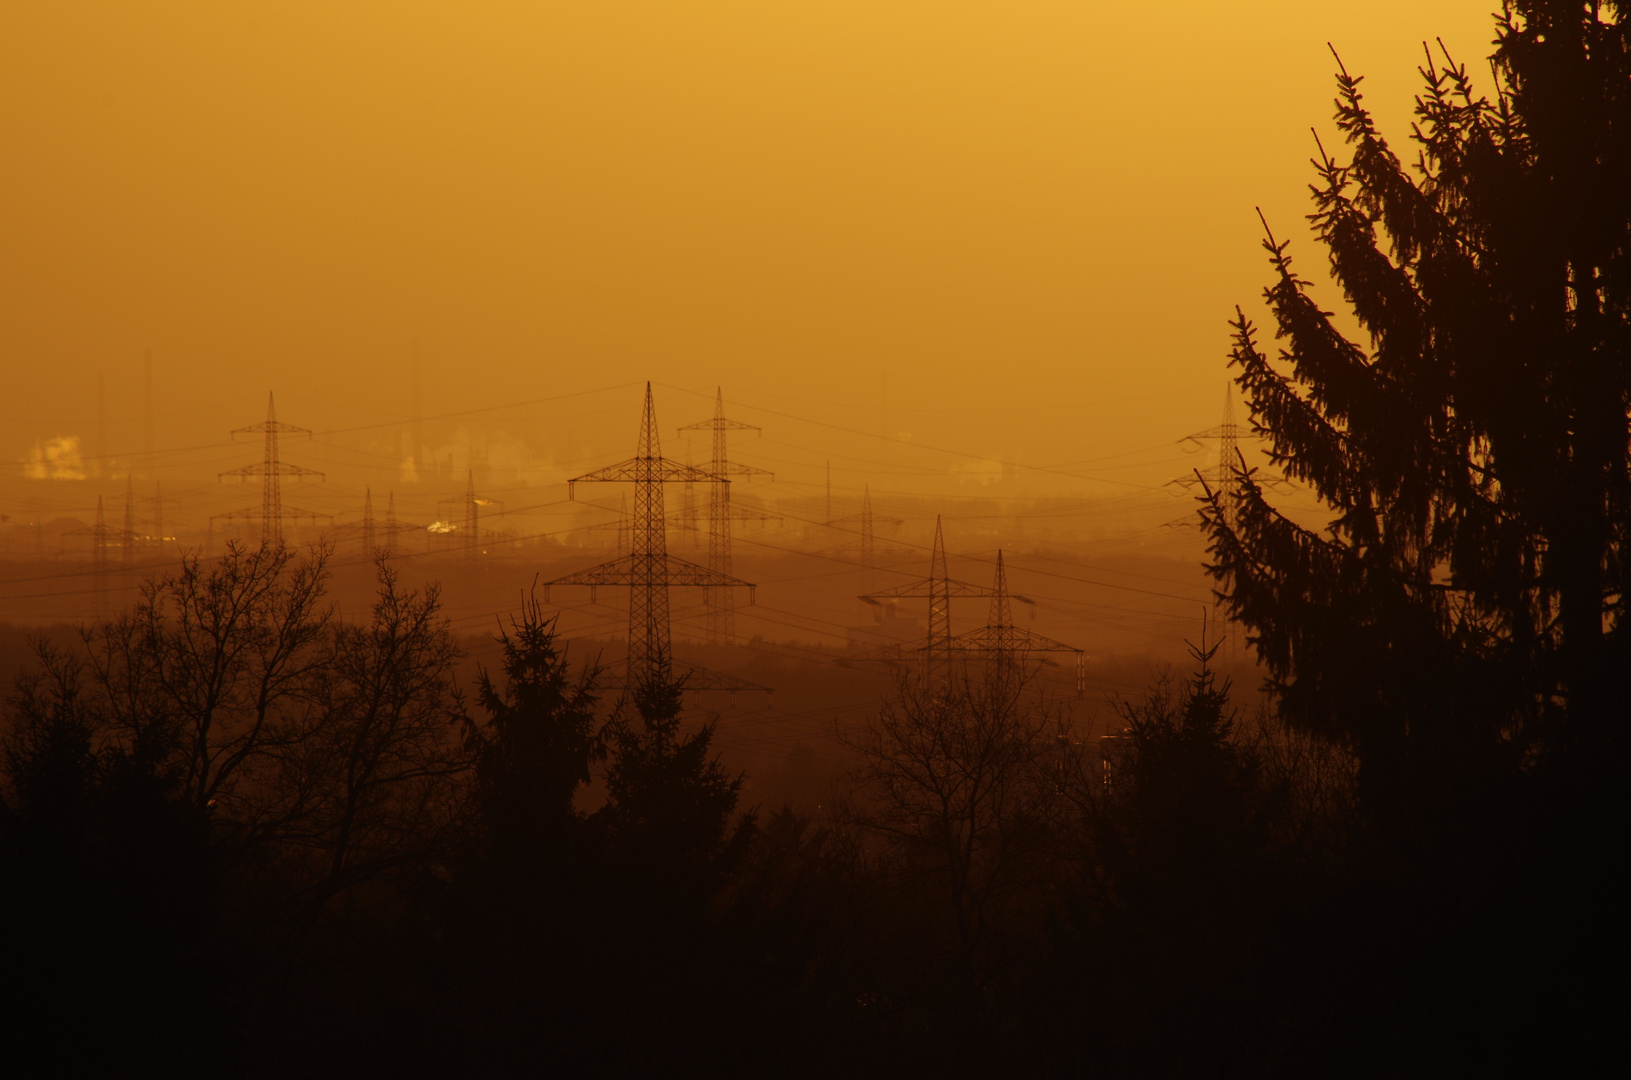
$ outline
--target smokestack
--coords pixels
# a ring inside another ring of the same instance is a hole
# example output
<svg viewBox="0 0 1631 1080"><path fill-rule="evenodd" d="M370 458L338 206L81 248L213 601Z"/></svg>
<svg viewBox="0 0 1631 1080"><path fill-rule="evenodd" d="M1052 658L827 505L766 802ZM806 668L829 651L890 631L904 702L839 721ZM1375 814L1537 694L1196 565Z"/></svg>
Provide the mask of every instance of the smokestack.
<svg viewBox="0 0 1631 1080"><path fill-rule="evenodd" d="M888 418L888 401L887 370L880 368L880 433L884 440L888 441L890 437Z"/></svg>
<svg viewBox="0 0 1631 1080"><path fill-rule="evenodd" d="M96 376L96 444L94 450L94 475L101 475L106 466L107 457L105 383L104 373L99 370Z"/></svg>
<svg viewBox="0 0 1631 1080"><path fill-rule="evenodd" d="M99 494L93 531L93 569L95 614L98 620L103 619L107 614L107 531L103 501L103 497ZM100 386L100 372L98 378Z"/></svg>
<svg viewBox="0 0 1631 1080"><path fill-rule="evenodd" d="M413 345L411 368L411 405L412 427L410 435L412 446L411 458L416 481L424 479L422 455L423 443L421 425L422 408L421 401L421 363L419 343L415 338Z"/></svg>
<svg viewBox="0 0 1631 1080"><path fill-rule="evenodd" d="M133 477L127 473L127 488L125 504L124 522L120 540L121 562L122 567L128 570L133 563L135 531L135 509Z"/></svg>

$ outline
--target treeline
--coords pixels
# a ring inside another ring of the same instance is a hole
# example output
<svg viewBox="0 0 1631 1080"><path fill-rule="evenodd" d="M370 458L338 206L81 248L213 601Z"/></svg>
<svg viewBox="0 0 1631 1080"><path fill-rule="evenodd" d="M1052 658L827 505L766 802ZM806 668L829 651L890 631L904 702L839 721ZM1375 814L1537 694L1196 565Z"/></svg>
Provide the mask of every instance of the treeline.
<svg viewBox="0 0 1631 1080"><path fill-rule="evenodd" d="M1631 26L1623 4L1509 0L1497 16L1489 98L1450 55L1426 57L1409 167L1383 137L1354 76L1338 66L1336 120L1348 160L1318 148L1312 226L1363 336L1350 341L1293 265L1289 242L1266 237L1275 349L1240 310L1230 362L1277 478L1237 461L1200 507L1218 590L1269 676L1267 706L1242 712L1198 645L1193 671L1121 704L1123 735L1087 745L1013 665L903 681L854 744L846 785L817 815L748 806L669 671L625 690L563 652L536 605L518 612L502 638L502 664L463 693L454 675L459 653L433 589L407 592L384 562L370 618L347 624L324 606L324 554L240 549L149 583L136 607L65 646L40 639L0 723L0 1017L6 1075L1163 1076L1587 1075L1623 1058L1620 984L1628 965L1623 864L1631 628ZM1286 518L1270 495L1287 478L1331 510L1323 530Z"/></svg>
<svg viewBox="0 0 1631 1080"><path fill-rule="evenodd" d="M1195 671L1121 705L1124 735L1087 745L1013 665L967 672L934 684L905 679L854 746L848 789L818 816L738 805L741 783L711 753L711 727L683 716L681 687L665 676L623 694L563 651L538 606L519 611L500 640L502 663L464 694L453 675L460 655L433 588L406 592L385 560L369 620L343 623L324 605L325 552L237 549L148 583L133 610L86 630L75 647L36 641L36 662L4 702L0 866L7 1056L26 1075L486 1075L556 1071L569 1075L1377 1075L1553 1063L1592 1047L1590 975L1600 964L1612 898L1567 891L1593 877L1547 827L1549 785L1513 776L1452 813L1421 817L1407 844L1360 797L1357 760L1338 746L1235 708L1198 647ZM599 810L579 809L591 782L605 791Z"/></svg>

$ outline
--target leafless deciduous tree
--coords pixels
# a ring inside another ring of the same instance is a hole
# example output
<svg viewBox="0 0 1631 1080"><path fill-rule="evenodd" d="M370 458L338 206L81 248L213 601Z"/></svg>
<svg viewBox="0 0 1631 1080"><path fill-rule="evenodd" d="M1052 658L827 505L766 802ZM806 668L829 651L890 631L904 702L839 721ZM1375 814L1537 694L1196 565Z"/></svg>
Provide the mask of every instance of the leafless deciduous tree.
<svg viewBox="0 0 1631 1080"><path fill-rule="evenodd" d="M377 599L366 623L340 623L324 602L328 547L298 553L285 547L234 547L212 564L188 556L177 572L146 582L133 609L84 631L87 684L75 707L91 716L100 757L156 781L175 799L208 820L216 848L230 859L264 844L287 876L297 906L309 920L338 892L413 858L430 855L457 816L470 761L459 725L465 711L453 677L459 649L440 608L438 587L406 591L386 559L379 560ZM67 658L40 656L47 678L36 691L60 695L74 685Z"/></svg>
<svg viewBox="0 0 1631 1080"><path fill-rule="evenodd" d="M848 813L854 825L875 841L885 871L907 882L932 882L961 963L977 983L987 962L991 930L1027 896L1026 883L1054 849L1047 836L1060 787L1057 774L1063 724L1057 711L1033 697L1021 682L959 680L938 688L904 679L862 736L851 744L861 758L853 776L855 796Z"/></svg>
<svg viewBox="0 0 1631 1080"><path fill-rule="evenodd" d="M450 835L459 815L463 787L452 782L469 771L471 759L460 733L465 704L454 680L454 668L461 655L447 619L440 613L440 587L403 591L397 572L383 556L377 560L378 595L368 623L335 625L330 659L318 690L319 719L295 752L284 754L284 788L300 792L294 803L303 810L298 827L288 832L286 840L315 854L310 900L317 906L344 888L402 863L430 855Z"/></svg>
<svg viewBox="0 0 1631 1080"><path fill-rule="evenodd" d="M317 725L318 691L335 652L330 609L323 604L329 548L316 548L302 556L283 546L233 547L213 564L188 555L178 572L144 582L134 608L85 631L87 654L108 710L106 738L134 762L176 785L176 797L249 840L265 830L276 829L301 813L297 791L272 799L286 753Z"/></svg>

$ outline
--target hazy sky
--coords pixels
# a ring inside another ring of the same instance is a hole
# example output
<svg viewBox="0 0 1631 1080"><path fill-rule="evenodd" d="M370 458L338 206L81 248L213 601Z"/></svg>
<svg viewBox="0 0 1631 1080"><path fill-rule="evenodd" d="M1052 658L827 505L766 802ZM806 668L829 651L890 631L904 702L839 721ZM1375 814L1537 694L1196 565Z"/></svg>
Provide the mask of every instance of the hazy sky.
<svg viewBox="0 0 1631 1080"><path fill-rule="evenodd" d="M869 453L840 427L1052 467L1155 446L1218 422L1231 305L1255 304L1266 275L1254 205L1297 244L1306 272L1324 265L1304 231L1312 125L1332 147L1333 41L1402 149L1423 39L1436 36L1483 74L1494 2L1102 4L1085 0L668 0L222 3L54 2L0 5L0 457L17 462L54 435L94 439L96 372L105 372L108 451L155 477L186 458L143 458L143 354L153 350L159 449L222 442L227 428L257 421L273 388L285 419L322 430L374 426L349 437L390 478L416 344L423 359L423 411L438 420L426 442L493 440L537 457L572 450L610 460L632 451L639 381L656 379L665 433L707 415L718 384L740 418L766 426L768 455L793 472L838 446L840 469L862 470ZM1173 471L1164 452L1103 476L1145 484ZM556 404L502 407L615 386ZM196 464L230 468L229 452Z"/></svg>

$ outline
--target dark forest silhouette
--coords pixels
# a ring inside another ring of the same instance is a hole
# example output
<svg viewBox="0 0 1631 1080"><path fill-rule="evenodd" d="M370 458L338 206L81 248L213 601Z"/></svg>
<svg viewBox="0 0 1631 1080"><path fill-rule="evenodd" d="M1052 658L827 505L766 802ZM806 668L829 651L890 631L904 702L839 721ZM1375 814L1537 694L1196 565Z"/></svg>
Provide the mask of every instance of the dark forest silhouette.
<svg viewBox="0 0 1631 1080"><path fill-rule="evenodd" d="M637 687L614 691L593 658L570 656L541 605L528 599L498 633L502 662L466 689L455 678L461 653L434 588L408 591L383 555L368 617L342 621L325 602L327 550L234 547L216 563L190 558L145 585L135 606L66 643L39 636L0 725L0 1002L9 1075L931 1075L1334 1076L1582 1073L1619 1057L1617 981L1627 958L1620 848L1631 658L1623 591L1631 493L1631 25L1617 6L1512 2L1499 20L1493 101L1448 56L1425 66L1414 177L1375 129L1354 77L1338 75L1337 121L1353 152L1344 164L1319 151L1313 225L1368 346L1344 340L1292 267L1289 243L1269 237L1277 358L1238 312L1231 364L1274 461L1333 510L1326 534L1280 517L1244 461L1230 490L1201 499L1220 592L1272 677L1262 704L1242 706L1201 635L1191 667L1118 704L1124 731L1090 746L1013 665L969 666L947 683L905 676L850 750L848 784L817 812L748 806L668 666Z"/></svg>

